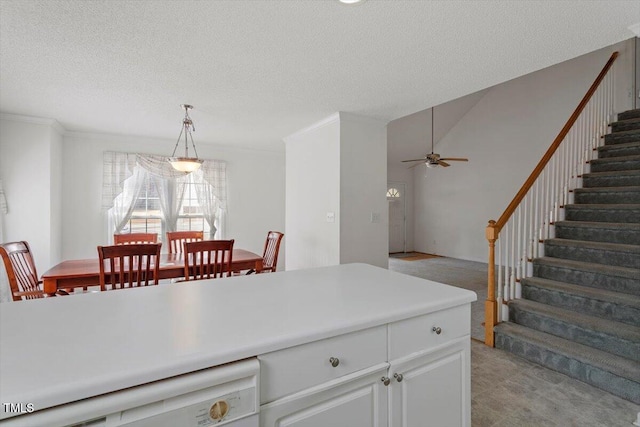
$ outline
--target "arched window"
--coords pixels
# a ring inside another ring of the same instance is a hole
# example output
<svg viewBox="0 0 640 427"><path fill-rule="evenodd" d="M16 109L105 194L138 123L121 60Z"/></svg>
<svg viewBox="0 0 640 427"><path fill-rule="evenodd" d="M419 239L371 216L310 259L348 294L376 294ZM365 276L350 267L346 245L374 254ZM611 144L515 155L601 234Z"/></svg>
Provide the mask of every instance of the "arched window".
<svg viewBox="0 0 640 427"><path fill-rule="evenodd" d="M398 199L400 196L400 195L399 191L395 188L389 188L386 195L388 201L389 200L390 201Z"/></svg>

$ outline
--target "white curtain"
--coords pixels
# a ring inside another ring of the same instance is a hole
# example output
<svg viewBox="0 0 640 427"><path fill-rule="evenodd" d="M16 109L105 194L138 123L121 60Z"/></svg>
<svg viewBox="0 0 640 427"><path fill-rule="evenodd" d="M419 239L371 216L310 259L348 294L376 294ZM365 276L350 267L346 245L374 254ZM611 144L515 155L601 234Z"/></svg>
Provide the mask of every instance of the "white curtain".
<svg viewBox="0 0 640 427"><path fill-rule="evenodd" d="M226 173L226 162L211 160L206 160L194 176L196 183L196 188L198 201L203 211L204 218L210 226L210 238L213 239L217 230L218 234L217 238L222 239L226 237L227 192Z"/></svg>
<svg viewBox="0 0 640 427"><path fill-rule="evenodd" d="M179 217L180 209L184 198L186 177L183 173L178 178L172 179L160 177L156 175L151 176L152 181L156 187L159 198L160 206L164 221L165 228L164 232L177 231L177 224Z"/></svg>
<svg viewBox="0 0 640 427"><path fill-rule="evenodd" d="M155 183L158 190L166 231L176 230L180 206L183 200L187 179L185 174L174 169L167 161L166 157L144 154L104 152L103 188L103 208L109 211L113 230L108 231L110 235L121 230L129 219L145 179L150 179ZM211 239L218 231L218 238L224 238L227 208L226 162L214 160L205 160L201 168L193 174L195 182L203 185L196 185L198 201L202 208L205 219L211 227Z"/></svg>
<svg viewBox="0 0 640 427"><path fill-rule="evenodd" d="M122 192L116 196L112 202L112 206L109 210L110 226L110 235L120 233L127 224L132 214L137 200L143 188L148 175L147 171L139 166L134 166L132 175L124 181Z"/></svg>
<svg viewBox="0 0 640 427"><path fill-rule="evenodd" d="M103 157L103 178L102 207L106 210L111 209L117 196L123 192L125 181L132 176L136 165L136 159L134 155L128 153L112 152L104 152Z"/></svg>

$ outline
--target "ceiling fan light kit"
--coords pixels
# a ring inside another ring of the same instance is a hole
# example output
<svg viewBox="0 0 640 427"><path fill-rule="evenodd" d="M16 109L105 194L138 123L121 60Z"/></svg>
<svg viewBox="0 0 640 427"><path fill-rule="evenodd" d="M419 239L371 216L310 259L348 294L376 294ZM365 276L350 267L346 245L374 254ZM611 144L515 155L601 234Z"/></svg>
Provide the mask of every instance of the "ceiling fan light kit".
<svg viewBox="0 0 640 427"><path fill-rule="evenodd" d="M434 111L435 107L431 107L431 141L432 149L431 154L427 154L424 158L418 159L404 160L401 162L420 162L425 163L427 168L435 168L439 166L445 167L449 167L451 165L446 161L469 161L465 158L441 158L439 154L434 153ZM412 168L419 165L419 163L409 167Z"/></svg>

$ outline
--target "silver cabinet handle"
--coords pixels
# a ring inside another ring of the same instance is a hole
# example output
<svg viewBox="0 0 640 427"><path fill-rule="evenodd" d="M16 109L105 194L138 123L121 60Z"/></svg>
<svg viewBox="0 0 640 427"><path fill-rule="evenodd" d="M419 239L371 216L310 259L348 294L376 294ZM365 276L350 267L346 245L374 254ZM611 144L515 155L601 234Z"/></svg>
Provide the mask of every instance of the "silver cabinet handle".
<svg viewBox="0 0 640 427"><path fill-rule="evenodd" d="M398 373L396 373L395 372L394 377L397 381L398 382L402 382L403 378L403 375Z"/></svg>
<svg viewBox="0 0 640 427"><path fill-rule="evenodd" d="M441 334L442 330L440 327L433 326L432 331L439 335Z"/></svg>
<svg viewBox="0 0 640 427"><path fill-rule="evenodd" d="M340 362L338 358L334 357L331 357L329 360L330 363L332 367L336 367L338 366Z"/></svg>
<svg viewBox="0 0 640 427"><path fill-rule="evenodd" d="M381 380L385 386L388 386L389 385L391 380L390 379L390 378L383 376L381 379Z"/></svg>

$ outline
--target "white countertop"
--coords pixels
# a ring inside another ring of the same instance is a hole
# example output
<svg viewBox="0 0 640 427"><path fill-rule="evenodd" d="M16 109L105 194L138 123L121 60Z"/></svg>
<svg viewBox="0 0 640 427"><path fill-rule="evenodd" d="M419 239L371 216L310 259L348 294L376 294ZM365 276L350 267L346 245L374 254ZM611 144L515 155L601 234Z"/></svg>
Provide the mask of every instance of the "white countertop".
<svg viewBox="0 0 640 427"><path fill-rule="evenodd" d="M349 264L337 266L158 286L154 287L85 294L15 303L0 303L0 402L33 403L37 410L309 342L359 330L475 301L477 296L473 292L393 272L364 264ZM11 415L0 410L0 419Z"/></svg>

